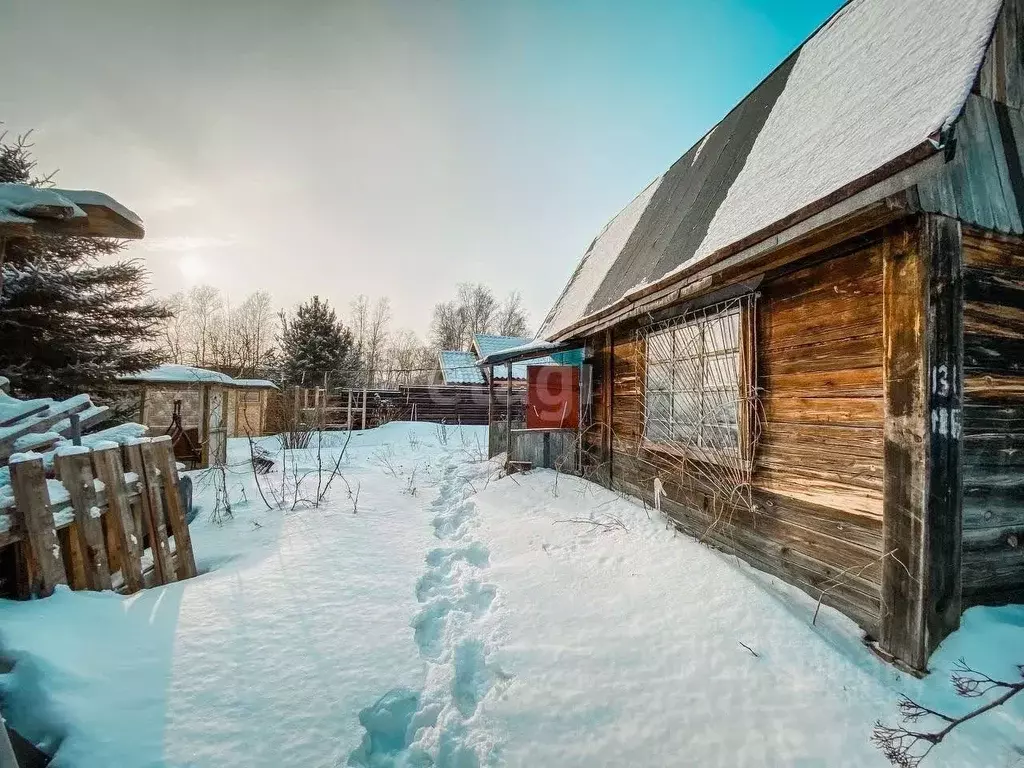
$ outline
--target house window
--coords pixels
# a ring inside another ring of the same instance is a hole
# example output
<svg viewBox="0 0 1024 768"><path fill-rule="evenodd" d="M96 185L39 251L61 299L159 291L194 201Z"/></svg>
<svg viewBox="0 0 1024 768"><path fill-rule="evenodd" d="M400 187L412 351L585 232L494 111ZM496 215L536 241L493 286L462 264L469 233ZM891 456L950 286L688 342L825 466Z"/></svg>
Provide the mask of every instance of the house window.
<svg viewBox="0 0 1024 768"><path fill-rule="evenodd" d="M750 366L745 349L749 335L745 328L752 299L748 297L714 305L643 331L644 367L644 436L647 443L674 449L694 458L712 461L725 457L745 456L749 442L746 433L753 390Z"/></svg>

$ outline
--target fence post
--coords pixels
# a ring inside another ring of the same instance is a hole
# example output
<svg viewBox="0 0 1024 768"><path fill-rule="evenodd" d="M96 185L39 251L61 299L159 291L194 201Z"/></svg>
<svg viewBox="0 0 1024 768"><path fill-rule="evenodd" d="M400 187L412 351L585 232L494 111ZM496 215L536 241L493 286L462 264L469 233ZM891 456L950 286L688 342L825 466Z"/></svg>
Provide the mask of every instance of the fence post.
<svg viewBox="0 0 1024 768"><path fill-rule="evenodd" d="M81 446L81 424L80 415L76 413L69 415L71 438L73 446Z"/></svg>
<svg viewBox="0 0 1024 768"><path fill-rule="evenodd" d="M493 385L494 365L489 365L487 371L487 417L488 425L490 426L494 419L494 398Z"/></svg>
<svg viewBox="0 0 1024 768"><path fill-rule="evenodd" d="M104 544L102 525L98 512L99 507L89 453L79 453L64 455L58 453L55 460L60 469L62 481L68 491L75 517L74 532L79 550L82 556L87 588L96 591L111 590L112 586L109 564Z"/></svg>
<svg viewBox="0 0 1024 768"><path fill-rule="evenodd" d="M367 397L367 387L364 385L362 392L361 426L362 431L366 429L366 419Z"/></svg>
<svg viewBox="0 0 1024 768"><path fill-rule="evenodd" d="M351 431L352 427L352 404L353 398L352 391L350 388L348 391L347 414L347 431Z"/></svg>
<svg viewBox="0 0 1024 768"><path fill-rule="evenodd" d="M143 453L146 461L154 461L162 474L167 516L176 543L177 567L177 575L179 579L191 578L197 574L197 569L184 509L179 494L179 480L171 443L170 436L161 436L144 446Z"/></svg>
<svg viewBox="0 0 1024 768"><path fill-rule="evenodd" d="M119 551L122 577L127 591L133 593L141 589L143 585L141 566L141 533L136 530L133 516L128 502L124 479L124 473L118 445L95 449L92 454L95 471L99 479L104 483L108 507L107 524L112 534L110 541Z"/></svg>
<svg viewBox="0 0 1024 768"><path fill-rule="evenodd" d="M506 425L507 430L506 441L506 464L512 461L512 425L511 421L512 409L512 387L511 364L506 365L507 373L507 378Z"/></svg>
<svg viewBox="0 0 1024 768"><path fill-rule="evenodd" d="M174 572L160 494L160 483L155 466L152 461L147 461L143 451L147 443L133 442L127 445L127 453L131 471L138 475L141 487L141 501L142 515L152 554L157 585L175 582Z"/></svg>
<svg viewBox="0 0 1024 768"><path fill-rule="evenodd" d="M39 595L45 597L52 594L57 584L67 584L67 578L58 543L53 516L49 508L49 500L42 458L33 458L10 463L9 467L16 505L15 510L27 543L27 553L36 567L33 571Z"/></svg>

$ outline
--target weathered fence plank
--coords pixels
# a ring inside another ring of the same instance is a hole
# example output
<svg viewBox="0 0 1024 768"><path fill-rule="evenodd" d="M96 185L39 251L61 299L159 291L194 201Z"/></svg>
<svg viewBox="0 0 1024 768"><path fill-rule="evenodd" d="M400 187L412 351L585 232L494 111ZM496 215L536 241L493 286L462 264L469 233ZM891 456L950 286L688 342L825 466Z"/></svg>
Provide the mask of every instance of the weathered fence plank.
<svg viewBox="0 0 1024 768"><path fill-rule="evenodd" d="M127 452L131 471L137 474L141 483L141 500L142 514L153 559L156 584L162 584L175 581L173 562L166 527L160 490L161 481L158 475L158 470L152 460L147 460L144 451L149 443L134 443L127 446Z"/></svg>
<svg viewBox="0 0 1024 768"><path fill-rule="evenodd" d="M182 580L198 575L189 530L179 492L179 479L169 436L155 438L152 442L143 445L143 457L146 463L155 466L163 477L166 506L165 513L175 540L177 577Z"/></svg>
<svg viewBox="0 0 1024 768"><path fill-rule="evenodd" d="M71 539L82 564L87 588L98 591L112 589L110 569L104 542L103 528L100 519L100 511L89 453L83 452L69 455L57 455L55 461L63 483L68 491L75 517Z"/></svg>
<svg viewBox="0 0 1024 768"><path fill-rule="evenodd" d="M41 457L14 462L9 465L16 506L16 521L24 532L28 552L34 565L32 591L42 596L49 596L58 584L67 584L67 578L56 533L52 512L50 511L43 463Z"/></svg>
<svg viewBox="0 0 1024 768"><path fill-rule="evenodd" d="M124 472L119 449L116 445L105 448L95 449L92 454L96 474L105 486L108 509L108 513L105 517L110 535L108 539L108 546L112 543L115 550L119 553L120 568L126 590L130 593L140 590L143 586L141 566L141 553L142 549L141 532L136 530L124 481Z"/></svg>
<svg viewBox="0 0 1024 768"><path fill-rule="evenodd" d="M77 524L73 522L63 528L57 530L58 541L60 546L69 586L72 590L83 590L89 588L85 567L84 554L78 543Z"/></svg>

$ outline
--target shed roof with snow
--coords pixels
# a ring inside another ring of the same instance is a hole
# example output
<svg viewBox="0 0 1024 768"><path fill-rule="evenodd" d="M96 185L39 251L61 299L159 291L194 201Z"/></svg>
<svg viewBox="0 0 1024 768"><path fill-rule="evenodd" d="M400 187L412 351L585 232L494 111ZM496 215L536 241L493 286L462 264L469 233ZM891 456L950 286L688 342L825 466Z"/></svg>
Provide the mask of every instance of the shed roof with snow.
<svg viewBox="0 0 1024 768"><path fill-rule="evenodd" d="M948 140L947 132L961 113L986 50L1001 4L999 0L851 0L825 23L668 170L653 181L604 227L588 248L538 333L539 338L562 340L614 308L747 248L939 152Z"/></svg>
<svg viewBox="0 0 1024 768"><path fill-rule="evenodd" d="M280 389L277 385L269 380L261 379L240 379L236 378L232 380L233 387L248 389Z"/></svg>
<svg viewBox="0 0 1024 768"><path fill-rule="evenodd" d="M483 374L477 365L477 359L475 353L455 350L444 350L439 353L439 364L443 383L447 385L460 384L484 384L485 380Z"/></svg>
<svg viewBox="0 0 1024 768"><path fill-rule="evenodd" d="M235 388L252 389L278 389L277 385L266 379L236 379L224 373L198 367L176 364L163 364L151 369L119 377L121 381L128 383L177 385L218 384Z"/></svg>
<svg viewBox="0 0 1024 768"><path fill-rule="evenodd" d="M177 384L215 384L232 385L235 381L226 374L207 369L177 364L164 364L148 370L119 377L121 381L132 383Z"/></svg>

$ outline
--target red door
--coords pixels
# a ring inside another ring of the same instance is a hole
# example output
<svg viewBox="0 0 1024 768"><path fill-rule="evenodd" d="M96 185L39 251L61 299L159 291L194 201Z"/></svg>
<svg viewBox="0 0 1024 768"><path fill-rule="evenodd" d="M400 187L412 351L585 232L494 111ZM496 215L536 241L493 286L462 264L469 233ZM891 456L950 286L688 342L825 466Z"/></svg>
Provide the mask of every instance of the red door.
<svg viewBox="0 0 1024 768"><path fill-rule="evenodd" d="M527 366L527 380L528 384L526 410L526 424L528 429L577 429L579 422L579 366Z"/></svg>

